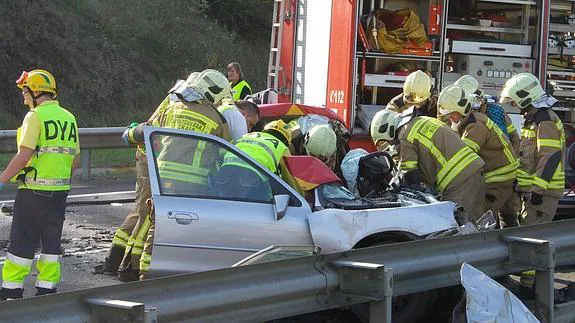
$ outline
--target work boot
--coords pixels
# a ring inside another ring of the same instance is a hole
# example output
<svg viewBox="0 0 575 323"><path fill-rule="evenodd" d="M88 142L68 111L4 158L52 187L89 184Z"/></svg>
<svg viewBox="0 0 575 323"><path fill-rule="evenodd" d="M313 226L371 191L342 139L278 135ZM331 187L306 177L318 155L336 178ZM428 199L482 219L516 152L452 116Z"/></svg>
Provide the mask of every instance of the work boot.
<svg viewBox="0 0 575 323"><path fill-rule="evenodd" d="M129 268L126 269L121 271L119 271L117 276L120 281L124 282L128 282L139 281L139 272L140 271Z"/></svg>
<svg viewBox="0 0 575 323"><path fill-rule="evenodd" d="M57 291L57 289L51 289L39 287L36 287L36 291L37 290L34 296L39 296L51 294L55 294Z"/></svg>
<svg viewBox="0 0 575 323"><path fill-rule="evenodd" d="M108 254L105 259L105 263L103 264L96 265L93 270L93 274L97 274L116 275L124 255L125 249L116 245L112 245Z"/></svg>
<svg viewBox="0 0 575 323"><path fill-rule="evenodd" d="M23 298L23 288L21 288L11 289L2 287L0 290L0 299L1 301L8 300L19 299Z"/></svg>

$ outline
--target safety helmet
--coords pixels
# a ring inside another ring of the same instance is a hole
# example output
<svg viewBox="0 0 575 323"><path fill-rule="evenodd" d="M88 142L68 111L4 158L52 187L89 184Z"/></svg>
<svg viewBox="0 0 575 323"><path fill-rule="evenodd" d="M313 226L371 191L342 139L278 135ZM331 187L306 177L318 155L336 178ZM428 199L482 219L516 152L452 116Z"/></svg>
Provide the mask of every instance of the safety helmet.
<svg viewBox="0 0 575 323"><path fill-rule="evenodd" d="M470 75L465 75L461 77L455 82L454 81L454 85L461 87L466 93L473 94L480 96L482 92L479 88L479 83L477 79Z"/></svg>
<svg viewBox="0 0 575 323"><path fill-rule="evenodd" d="M189 81L188 86L196 90L206 100L215 105L219 104L222 99L232 96L231 88L226 76L217 70L207 69L197 75L191 74L186 82Z"/></svg>
<svg viewBox="0 0 575 323"><path fill-rule="evenodd" d="M521 73L514 76L506 82L501 93L500 99L500 103L506 103L515 102L518 108L523 109L527 108L531 103L545 95L545 92L536 76L530 73Z"/></svg>
<svg viewBox="0 0 575 323"><path fill-rule="evenodd" d="M401 118L401 114L387 109L384 109L377 112L372 120L370 127L370 133L374 142L378 142L380 140L390 141L395 139L398 128Z"/></svg>
<svg viewBox="0 0 575 323"><path fill-rule="evenodd" d="M57 88L55 79L52 74L44 70L37 69L29 72L23 71L21 75L16 82L18 88L22 89L27 86L31 91L38 92L45 92L52 93L55 98L57 95Z"/></svg>
<svg viewBox="0 0 575 323"><path fill-rule="evenodd" d="M453 112L458 112L463 116L467 116L471 111L472 106L473 98L470 94L466 93L462 88L456 85L449 85L443 89L439 95L437 103L438 113L441 117L449 114Z"/></svg>
<svg viewBox="0 0 575 323"><path fill-rule="evenodd" d="M431 92L432 84L431 79L429 75L420 70L416 70L418 71L413 72L407 76L403 86L403 94L404 100L408 103L415 104L423 102L431 97Z"/></svg>
<svg viewBox="0 0 575 323"><path fill-rule="evenodd" d="M329 125L322 124L318 125L314 125L305 136L304 147L309 155L317 157L322 160L326 160L333 155L336 150L336 144L337 138L335 133Z"/></svg>
<svg viewBox="0 0 575 323"><path fill-rule="evenodd" d="M272 135L279 139L288 147L291 140L291 131L286 123L283 120L279 119L270 122L264 126L263 131Z"/></svg>

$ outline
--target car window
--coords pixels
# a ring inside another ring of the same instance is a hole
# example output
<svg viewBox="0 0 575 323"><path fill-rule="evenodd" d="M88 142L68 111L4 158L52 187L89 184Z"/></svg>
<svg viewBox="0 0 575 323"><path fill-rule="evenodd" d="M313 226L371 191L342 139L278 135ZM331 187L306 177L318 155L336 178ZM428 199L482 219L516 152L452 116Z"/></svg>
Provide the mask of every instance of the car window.
<svg viewBox="0 0 575 323"><path fill-rule="evenodd" d="M180 134L156 132L152 134L151 139L160 194L166 196L179 196L214 199L235 200L260 203L273 203L273 194L289 194L288 190L276 180L261 170L261 167L217 141L209 138L198 138Z"/></svg>

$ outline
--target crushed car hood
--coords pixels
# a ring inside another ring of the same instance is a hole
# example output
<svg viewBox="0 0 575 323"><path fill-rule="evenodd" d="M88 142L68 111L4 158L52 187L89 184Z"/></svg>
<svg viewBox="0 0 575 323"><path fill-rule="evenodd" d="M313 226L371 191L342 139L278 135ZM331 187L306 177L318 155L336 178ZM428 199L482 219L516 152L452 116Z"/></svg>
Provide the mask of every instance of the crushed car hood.
<svg viewBox="0 0 575 323"><path fill-rule="evenodd" d="M454 203L447 201L437 203L406 207L360 210L325 209L308 215L309 226L314 244L321 247L325 253L349 250L354 247L356 243L367 236L381 232L405 232L417 236L424 236L431 233L444 230L458 226L453 214L455 207Z"/></svg>

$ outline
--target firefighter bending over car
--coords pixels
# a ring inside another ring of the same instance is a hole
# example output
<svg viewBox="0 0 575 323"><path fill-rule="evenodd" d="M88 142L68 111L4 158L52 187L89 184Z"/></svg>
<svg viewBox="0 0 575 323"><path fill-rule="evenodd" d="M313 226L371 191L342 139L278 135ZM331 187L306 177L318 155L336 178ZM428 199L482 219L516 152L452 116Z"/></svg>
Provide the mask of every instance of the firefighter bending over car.
<svg viewBox="0 0 575 323"><path fill-rule="evenodd" d="M124 136L128 138L128 142L136 144L144 142L143 125L149 125L194 131L214 135L230 141L229 127L225 119L217 109L217 105L225 98L231 98L231 89L225 75L215 70L208 69L200 73L195 72L190 75L187 80L180 80L169 92L169 101L167 107L151 121L139 125L127 131ZM213 161L219 158L217 151L197 149L197 141L172 136L163 138L158 142L154 142L153 146L160 146L157 159L162 188L164 192L176 192L180 194L190 193L196 195L208 190L208 175L214 166ZM135 243L127 248L119 272L119 277L125 276L125 280L145 279L150 265L155 225L153 207L148 201L148 216L135 227L130 238Z"/></svg>
<svg viewBox="0 0 575 323"><path fill-rule="evenodd" d="M412 111L406 110L403 114L385 109L376 113L371 124L370 131L372 138L377 147L379 141L385 141L392 144L399 144L400 170L405 172L404 180L407 185L419 187L422 182L430 186L434 186L442 193L443 199L451 201L463 207L467 213L473 220L477 220L483 214L484 206L484 186L483 167L484 163L478 155L462 141L460 137L440 120L424 116L414 117ZM461 101L462 105L471 107L471 101L465 96Z"/></svg>
<svg viewBox="0 0 575 323"><path fill-rule="evenodd" d="M23 73L15 83L21 89L24 102L30 109L17 133L17 143L18 151L0 176L0 190L10 181L20 181L14 204L14 212L10 233L10 242L2 270L2 287L0 291L0 300L18 299L23 297L24 283L31 270L36 248L41 243L41 252L36 263L38 274L36 278L36 296L55 293L61 278L60 256L62 252L61 238L65 217L67 196L70 189L73 166L80 152L77 123L74 115L62 107L55 99L58 93L55 78L47 71L38 69Z"/></svg>
<svg viewBox="0 0 575 323"><path fill-rule="evenodd" d="M485 115L472 109L472 105L467 102L473 102L475 98L457 85L450 85L442 90L438 99L438 113L443 117L449 118L453 128L461 137L465 144L481 157L484 162L485 180L485 210L491 210L495 216L513 193L513 187L519 162L508 138L494 122Z"/></svg>
<svg viewBox="0 0 575 323"><path fill-rule="evenodd" d="M488 96L484 95L482 91L479 87L479 82L473 77L469 75L464 75L453 84L458 85L465 91L475 96L475 100L472 106L473 109L485 115L501 129L501 131L509 140L515 156L519 157L519 151L520 137L509 116L505 111L502 106L498 104ZM513 189L508 199L504 203L499 212L499 220L501 228L511 227L515 227L519 225L518 220L518 214L521 208L521 202L519 194L516 189L517 185L517 179L513 183Z"/></svg>

